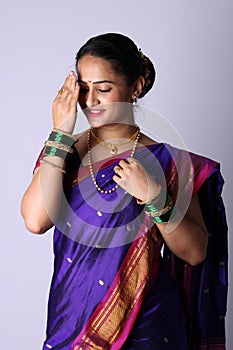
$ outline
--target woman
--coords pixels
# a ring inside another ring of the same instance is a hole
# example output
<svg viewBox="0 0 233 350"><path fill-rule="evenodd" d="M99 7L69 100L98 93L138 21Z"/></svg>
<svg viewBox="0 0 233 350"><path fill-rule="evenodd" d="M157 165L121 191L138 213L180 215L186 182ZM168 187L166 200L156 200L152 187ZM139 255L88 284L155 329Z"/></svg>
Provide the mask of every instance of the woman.
<svg viewBox="0 0 233 350"><path fill-rule="evenodd" d="M134 119L134 103L150 90L155 80L155 71L152 63L130 39L120 34L104 34L90 39L78 52L76 58L77 76L72 70L53 102L53 129L38 160L32 181L22 200L22 213L27 229L40 235L55 225L54 238L55 263L48 308L47 336L42 349L161 349L225 349L224 322L226 303L226 269L227 257L225 212L220 195L223 182L216 162L154 141L141 132ZM75 137L72 135L76 121L78 101L90 125L90 129ZM163 257L160 252L164 246Z"/></svg>

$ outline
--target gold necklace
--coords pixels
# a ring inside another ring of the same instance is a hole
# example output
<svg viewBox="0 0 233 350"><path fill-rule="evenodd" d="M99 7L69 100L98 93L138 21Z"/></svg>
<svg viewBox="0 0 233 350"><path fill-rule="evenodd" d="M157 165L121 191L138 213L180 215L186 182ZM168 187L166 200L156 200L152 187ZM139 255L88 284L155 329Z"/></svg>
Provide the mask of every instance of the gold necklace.
<svg viewBox="0 0 233 350"><path fill-rule="evenodd" d="M88 157L89 168L91 177L94 184L97 190L102 193L107 194L114 192L118 187L118 185L117 184L109 190L103 190L98 184L95 178L92 161L91 150L91 136L92 134L91 129L92 131L91 127L88 131L87 139ZM141 132L139 127L137 127L137 132L135 140L130 157L133 157L135 152L140 135L140 131Z"/></svg>
<svg viewBox="0 0 233 350"><path fill-rule="evenodd" d="M137 125L135 133L131 136L128 140L118 144L113 144L109 142L104 141L98 138L96 134L95 133L93 128L91 128L91 133L92 135L98 143L110 148L111 148L111 154L113 155L117 155L118 153L118 149L119 147L127 144L136 139L137 136L140 129Z"/></svg>

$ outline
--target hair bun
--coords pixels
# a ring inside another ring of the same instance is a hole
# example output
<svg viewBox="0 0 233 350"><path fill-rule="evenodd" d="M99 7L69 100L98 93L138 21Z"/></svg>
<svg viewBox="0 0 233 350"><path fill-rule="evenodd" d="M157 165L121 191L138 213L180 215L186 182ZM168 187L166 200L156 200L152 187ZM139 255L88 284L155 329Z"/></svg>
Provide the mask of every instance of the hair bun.
<svg viewBox="0 0 233 350"><path fill-rule="evenodd" d="M143 97L151 88L153 85L155 80L156 74L153 63L150 60L142 51L141 48L138 50L142 61L143 69L143 76L145 80L145 84L141 93L139 97Z"/></svg>

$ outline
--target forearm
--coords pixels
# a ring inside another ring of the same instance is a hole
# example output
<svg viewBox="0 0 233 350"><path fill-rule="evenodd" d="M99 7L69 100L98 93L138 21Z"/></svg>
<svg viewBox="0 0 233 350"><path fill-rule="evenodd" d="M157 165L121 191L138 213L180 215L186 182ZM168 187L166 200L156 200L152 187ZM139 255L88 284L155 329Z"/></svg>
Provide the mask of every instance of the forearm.
<svg viewBox="0 0 233 350"><path fill-rule="evenodd" d="M180 258L185 261L192 265L196 265L202 262L205 258L208 241L208 235L206 229L202 225L200 226L185 216L181 221L175 221L171 223L165 224L156 224L166 244L173 253ZM170 231L174 224L174 229Z"/></svg>
<svg viewBox="0 0 233 350"><path fill-rule="evenodd" d="M59 210L61 194L63 190L63 173L55 168L42 162L39 168L35 172L32 182L25 193L22 200L21 209L22 215L25 221L25 225L29 231L40 234L45 232L52 227L54 223ZM49 162L60 168L64 168L64 160L57 157L49 157ZM48 156L43 159L47 160Z"/></svg>

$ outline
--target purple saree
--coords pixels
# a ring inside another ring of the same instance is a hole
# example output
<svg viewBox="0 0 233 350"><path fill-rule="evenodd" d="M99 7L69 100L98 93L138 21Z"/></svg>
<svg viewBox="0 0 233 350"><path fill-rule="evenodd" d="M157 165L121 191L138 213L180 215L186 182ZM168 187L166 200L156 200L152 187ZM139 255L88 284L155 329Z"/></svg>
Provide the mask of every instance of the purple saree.
<svg viewBox="0 0 233 350"><path fill-rule="evenodd" d="M225 350L224 320L226 311L227 283L227 230L224 207L221 198L221 192L223 183L217 163L205 158L179 150L164 144L158 144L138 149L134 156L152 173L156 175L156 180L161 183L165 181L169 190L178 198L179 186L183 185L182 192L189 191L192 195L198 191L204 218L209 232L209 242L206 260L200 265L193 267L177 258L165 247L161 257L162 240L159 232L133 198L120 188L115 192L106 195L96 192L86 167L81 167L78 157L67 162L67 167L70 173L65 181L72 186L67 186L66 193L68 204L61 205L61 211L54 233L54 271L49 298L48 311L47 336L42 350L53 349L71 350L84 349L164 350ZM114 166L120 158L95 164L97 182L106 189L113 187L112 179ZM128 157L127 152L121 157Z"/></svg>

